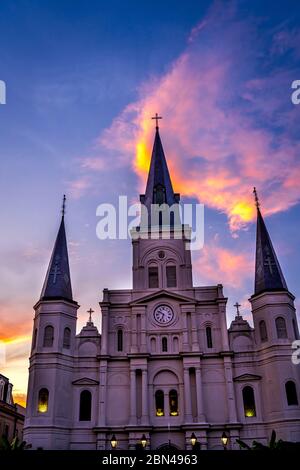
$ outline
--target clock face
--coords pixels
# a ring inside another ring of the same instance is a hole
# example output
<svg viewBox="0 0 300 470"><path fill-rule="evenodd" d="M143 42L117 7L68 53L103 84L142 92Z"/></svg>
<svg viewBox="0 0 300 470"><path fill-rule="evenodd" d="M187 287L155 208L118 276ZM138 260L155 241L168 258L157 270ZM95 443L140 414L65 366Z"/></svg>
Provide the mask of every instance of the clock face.
<svg viewBox="0 0 300 470"><path fill-rule="evenodd" d="M163 324L167 324L172 321L172 320L174 317L174 313L172 309L169 306L165 305L161 305L157 307L154 312L154 318L158 323Z"/></svg>

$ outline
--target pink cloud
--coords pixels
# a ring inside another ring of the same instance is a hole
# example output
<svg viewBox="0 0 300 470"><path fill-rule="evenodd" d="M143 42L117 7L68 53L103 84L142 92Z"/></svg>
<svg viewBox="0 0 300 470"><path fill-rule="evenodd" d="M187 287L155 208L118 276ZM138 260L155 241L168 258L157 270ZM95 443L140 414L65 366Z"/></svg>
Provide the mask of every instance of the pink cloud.
<svg viewBox="0 0 300 470"><path fill-rule="evenodd" d="M254 267L254 261L252 256L245 252L239 253L235 250L233 250L219 246L216 241L204 246L194 264L194 268L197 272L201 282L201 284L209 283L210 284L218 284L221 279L226 279L226 284L235 289L238 289L244 286L246 281L253 277Z"/></svg>
<svg viewBox="0 0 300 470"><path fill-rule="evenodd" d="M263 205L265 215L284 210L298 203L300 198L300 188L293 173L299 169L300 145L291 139L288 121L297 109L289 109L284 113L277 112L285 105L279 93L288 76L279 71L273 73L271 85L276 88L276 96L270 99L268 77L255 77L255 66L256 46L252 23L235 21L232 10L227 18L218 18L213 10L207 17L193 29L187 48L162 76L153 78L141 86L139 99L128 105L99 138L99 148L114 155L119 164L131 165L140 178L140 191L144 190L154 132L151 116L158 111L163 117L161 133L175 189L184 195L195 197L208 206L226 214L232 231L238 230L254 219L255 213L252 195L252 187L257 185ZM280 133L269 124L272 116L282 127ZM290 117L284 122L282 115Z"/></svg>

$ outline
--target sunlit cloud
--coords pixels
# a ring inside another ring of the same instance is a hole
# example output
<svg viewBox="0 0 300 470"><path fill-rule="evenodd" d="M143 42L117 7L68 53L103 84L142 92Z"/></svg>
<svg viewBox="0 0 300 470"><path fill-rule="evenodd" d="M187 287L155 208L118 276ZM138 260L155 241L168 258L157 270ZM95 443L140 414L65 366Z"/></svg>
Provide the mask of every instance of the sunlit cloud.
<svg viewBox="0 0 300 470"><path fill-rule="evenodd" d="M197 259L194 263L194 268L197 272L202 285L208 284L208 285L221 283L219 281L226 278L226 284L235 289L239 289L243 287L247 281L253 277L254 267L253 257L246 252L239 252L235 249L230 249L222 247L216 242L212 242L205 245L203 249L200 251Z"/></svg>
<svg viewBox="0 0 300 470"><path fill-rule="evenodd" d="M236 20L233 8L225 14L219 15L220 10L216 7L191 31L186 48L163 75L157 76L140 86L140 98L127 106L98 139L99 153L114 154L114 163L130 164L139 177L139 191L144 191L153 140L154 124L151 118L158 111L163 117L161 131L169 166L172 174L174 188L184 196L196 197L202 203L227 215L231 230L234 234L254 219L255 215L252 193L253 186L257 186L263 202L264 215L268 215L285 210L300 202L300 188L294 175L299 169L300 146L291 139L292 128L288 123L293 122L296 126L296 119L290 118L298 111L290 105L289 90L292 74L291 70L276 70L271 77L261 75L257 60L263 39L258 37L255 24L248 20ZM264 49L276 54L277 36L271 40L265 39ZM98 166L102 170L102 164L96 160L87 160L84 166L92 170ZM285 50L289 47L285 39Z"/></svg>

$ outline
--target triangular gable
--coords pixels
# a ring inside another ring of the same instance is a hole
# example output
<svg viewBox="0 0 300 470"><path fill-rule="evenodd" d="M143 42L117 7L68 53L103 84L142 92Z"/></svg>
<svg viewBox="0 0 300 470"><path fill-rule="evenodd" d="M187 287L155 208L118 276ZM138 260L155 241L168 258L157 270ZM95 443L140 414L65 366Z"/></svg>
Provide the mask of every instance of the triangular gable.
<svg viewBox="0 0 300 470"><path fill-rule="evenodd" d="M249 381L260 380L261 378L261 376L253 374L249 374L245 373L247 374L243 374L234 378L233 380L238 382Z"/></svg>
<svg viewBox="0 0 300 470"><path fill-rule="evenodd" d="M189 297L162 289L162 290L157 291L142 297L130 303L132 305L141 304L160 297L168 297L178 301L182 303L196 303L197 301L193 298Z"/></svg>
<svg viewBox="0 0 300 470"><path fill-rule="evenodd" d="M97 381L93 379L85 377L76 380L71 383L74 385L99 385L99 381Z"/></svg>

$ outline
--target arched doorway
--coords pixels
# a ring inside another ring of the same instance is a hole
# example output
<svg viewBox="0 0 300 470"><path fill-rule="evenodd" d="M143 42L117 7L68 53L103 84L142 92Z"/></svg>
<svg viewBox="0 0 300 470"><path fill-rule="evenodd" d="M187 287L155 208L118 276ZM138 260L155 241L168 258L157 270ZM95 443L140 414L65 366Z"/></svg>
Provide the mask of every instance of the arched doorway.
<svg viewBox="0 0 300 470"><path fill-rule="evenodd" d="M176 451L180 450L176 445L171 442L167 443L166 443L159 446L156 450L163 452L169 452L167 453L174 452L178 452Z"/></svg>

